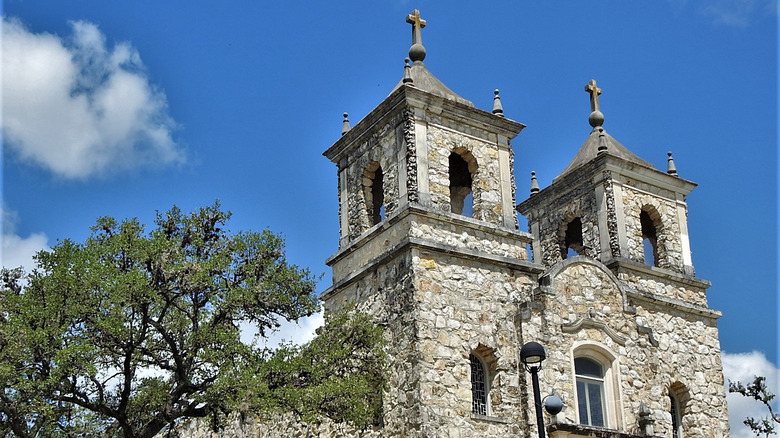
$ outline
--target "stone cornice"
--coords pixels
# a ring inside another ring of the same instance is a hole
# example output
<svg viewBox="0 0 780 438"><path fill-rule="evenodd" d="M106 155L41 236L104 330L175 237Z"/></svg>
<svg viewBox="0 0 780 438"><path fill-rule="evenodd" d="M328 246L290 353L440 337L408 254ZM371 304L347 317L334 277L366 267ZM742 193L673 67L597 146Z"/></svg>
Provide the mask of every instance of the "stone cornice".
<svg viewBox="0 0 780 438"><path fill-rule="evenodd" d="M645 264L621 257L608 260L605 264L609 269L619 273L626 271L634 273L640 273L644 275L669 282L673 282L694 288L705 290L711 286L711 282L699 278L683 274L673 271Z"/></svg>
<svg viewBox="0 0 780 438"><path fill-rule="evenodd" d="M411 215L416 215L435 220L443 224L461 226L485 233L487 235L494 235L501 238L516 239L523 243L529 243L534 239L529 233L522 231L509 229L502 226L471 218L458 214L440 211L417 205L411 205L394 213L378 224L370 228L344 248L326 259L326 265L331 266L352 252L364 245L384 231Z"/></svg>
<svg viewBox="0 0 780 438"><path fill-rule="evenodd" d="M516 207L519 212L526 215L533 209L559 198L564 194L572 190L576 190L583 186L590 186L602 183L604 169L611 171L615 180L624 184L626 177L673 192L687 195L695 188L697 184L681 178L669 175L664 172L654 169L645 167L628 161L621 158L605 154L597 156L587 164L572 171L519 204ZM561 191L555 196L550 196L551 192L557 190Z"/></svg>
<svg viewBox="0 0 780 438"><path fill-rule="evenodd" d="M668 308L672 308L683 312L700 316L709 319L716 320L722 316L722 312L706 307L688 303L678 299L662 297L658 295L644 292L633 289L628 289L626 293L629 300L633 302L642 302Z"/></svg>
<svg viewBox="0 0 780 438"><path fill-rule="evenodd" d="M543 271L543 267L539 265L526 261L453 246L414 237L407 237L377 257L371 260L324 291L320 294L320 299L325 299L330 295L356 281L372 271L379 265L384 264L396 257L404 250L415 248L466 259L472 261L479 261L522 271L532 274L538 274Z"/></svg>
<svg viewBox="0 0 780 438"><path fill-rule="evenodd" d="M521 123L454 101L429 93L408 84L400 87L394 91L382 102L323 153L328 158L335 163L339 163L346 153L373 133L377 125L389 120L393 112L400 112L402 108L408 106L421 109L432 114L443 114L465 124L500 134L510 139L515 137L525 126Z"/></svg>

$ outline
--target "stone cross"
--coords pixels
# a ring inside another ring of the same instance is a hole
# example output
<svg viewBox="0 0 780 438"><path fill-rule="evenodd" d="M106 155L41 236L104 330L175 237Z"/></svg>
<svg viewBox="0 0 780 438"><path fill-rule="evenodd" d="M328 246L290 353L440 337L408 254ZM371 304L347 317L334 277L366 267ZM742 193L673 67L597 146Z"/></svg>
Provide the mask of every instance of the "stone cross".
<svg viewBox="0 0 780 438"><path fill-rule="evenodd" d="M599 111L599 107L598 96L601 94L602 90L596 86L596 82L593 78L585 87L585 91L590 94L591 111L595 112Z"/></svg>
<svg viewBox="0 0 780 438"><path fill-rule="evenodd" d="M413 12L406 17L406 22L412 24L412 44L422 44L421 31L426 25L426 21L420 18L420 12L416 8Z"/></svg>

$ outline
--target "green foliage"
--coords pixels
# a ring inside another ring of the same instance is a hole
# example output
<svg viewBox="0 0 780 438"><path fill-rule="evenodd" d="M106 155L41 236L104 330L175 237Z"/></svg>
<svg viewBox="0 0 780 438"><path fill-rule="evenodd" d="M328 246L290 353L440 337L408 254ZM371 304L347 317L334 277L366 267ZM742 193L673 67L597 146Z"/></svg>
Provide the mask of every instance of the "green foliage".
<svg viewBox="0 0 780 438"><path fill-rule="evenodd" d="M305 421L317 421L320 417L325 416L337 422L348 421L361 428L381 421L382 409L382 393L385 388L385 355L381 328L372 323L368 315L347 310L327 315L325 325L317 330L317 336L310 342L302 346L285 345L274 351L254 374L253 389L257 396L250 401L250 407L269 410L293 412Z"/></svg>
<svg viewBox="0 0 780 438"><path fill-rule="evenodd" d="M744 396L758 401L765 405L769 413L769 417L757 419L750 417L742 422L747 426L758 436L763 435L767 437L776 433L776 423L780 424L780 415L774 413L770 403L776 396L768 390L766 386L766 378L762 376L755 376L754 381L747 385L740 382L729 382L729 393L738 393Z"/></svg>
<svg viewBox="0 0 780 438"><path fill-rule="evenodd" d="M109 217L99 219L84 243L62 240L50 251L36 254L37 269L25 276L20 270L3 270L0 307L0 436L64 436L89 435L150 437L180 418L214 415L232 410L247 397L246 372L263 367L262 354L240 341L239 323L250 322L263 333L278 326L278 318L295 320L316 312L320 306L314 294L315 280L308 271L287 263L284 254L284 241L270 231L230 233L224 228L230 216L216 204L185 215L176 207L156 217L156 227L147 233L137 219L118 221Z"/></svg>

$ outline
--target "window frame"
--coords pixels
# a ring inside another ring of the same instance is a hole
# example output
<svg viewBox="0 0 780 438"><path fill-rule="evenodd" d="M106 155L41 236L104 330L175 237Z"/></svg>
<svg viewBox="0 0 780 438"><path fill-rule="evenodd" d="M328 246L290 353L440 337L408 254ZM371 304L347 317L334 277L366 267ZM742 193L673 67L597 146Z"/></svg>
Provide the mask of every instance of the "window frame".
<svg viewBox="0 0 780 438"><path fill-rule="evenodd" d="M469 355L469 372L471 388L471 413L476 415L489 416L491 411L490 404L490 386L489 369L483 358L472 351ZM482 404L483 412L479 412L479 409L477 397L475 393L475 385L481 384L484 395L484 400ZM475 365L481 370L482 376L482 380L475 380L474 371Z"/></svg>
<svg viewBox="0 0 780 438"><path fill-rule="evenodd" d="M604 427L608 424L607 417L605 383L604 381L605 373L604 365L598 361L586 356L578 356L574 358L575 366L575 380L576 384L578 412L580 417L580 423L592 426ZM578 359L587 360L598 366L600 374L599 377L589 375L577 372L577 363ZM598 401L600 405L601 413L601 424L594 424L592 412L593 410L591 392L593 384L599 389L599 394ZM587 416L587 422L583 422L582 413L580 412L581 396L583 397ZM580 394L580 383L582 383L585 394Z"/></svg>
<svg viewBox="0 0 780 438"><path fill-rule="evenodd" d="M590 426L587 422L580 418L579 407L580 394L577 388L578 376L575 370L575 358L587 358L599 364L603 372L602 403L604 422L604 426L591 426L615 429L620 429L624 426L622 416L622 400L620 396L619 357L604 345L593 341L576 342L571 351L570 364L573 383L573 399L577 404L575 411L577 424Z"/></svg>

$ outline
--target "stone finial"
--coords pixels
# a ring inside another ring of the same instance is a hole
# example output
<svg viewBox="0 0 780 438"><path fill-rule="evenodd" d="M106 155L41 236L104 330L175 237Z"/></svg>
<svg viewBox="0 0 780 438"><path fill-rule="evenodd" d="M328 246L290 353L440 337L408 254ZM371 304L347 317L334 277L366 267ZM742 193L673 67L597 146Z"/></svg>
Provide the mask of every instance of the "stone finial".
<svg viewBox="0 0 780 438"><path fill-rule="evenodd" d="M584 88L590 95L591 113L589 117L589 124L594 128L598 127L603 125L604 120L604 116L600 110L598 98L602 91L601 89L597 87L595 79L592 79Z"/></svg>
<svg viewBox="0 0 780 438"><path fill-rule="evenodd" d="M426 55L425 47L422 44L421 29L426 26L426 21L420 18L420 12L416 8L411 14L407 15L406 22L412 24L412 45L409 50L409 57L412 62L422 62Z"/></svg>
<svg viewBox="0 0 780 438"><path fill-rule="evenodd" d="M607 152L608 148L606 139L606 135L605 131L602 127L598 126L599 127L594 127L594 129L598 129L599 135L599 141L598 145L597 154L601 154Z"/></svg>
<svg viewBox="0 0 780 438"><path fill-rule="evenodd" d="M535 171L531 171L531 185L530 194L533 195L539 192L540 190L536 176L536 175Z"/></svg>
<svg viewBox="0 0 780 438"><path fill-rule="evenodd" d="M348 113L344 112L346 113L343 113L344 120L343 121L342 136L344 135L351 129L350 124L348 118Z"/></svg>
<svg viewBox="0 0 780 438"><path fill-rule="evenodd" d="M499 94L499 90L495 88L494 93L494 100L492 113L500 117L504 117L503 110Z"/></svg>
<svg viewBox="0 0 780 438"><path fill-rule="evenodd" d="M407 56L405 59L404 73L402 82L405 84L411 84L413 83L413 79L411 75L411 65L409 64L410 60Z"/></svg>
<svg viewBox="0 0 780 438"><path fill-rule="evenodd" d="M670 151L667 153L668 157L667 170L667 174L674 176L678 176L675 164L672 156L672 152Z"/></svg>
<svg viewBox="0 0 780 438"><path fill-rule="evenodd" d="M644 402L641 402L638 414L638 421L640 428L641 433L645 436L654 436L653 425L655 421L652 417L652 412L647 406Z"/></svg>

